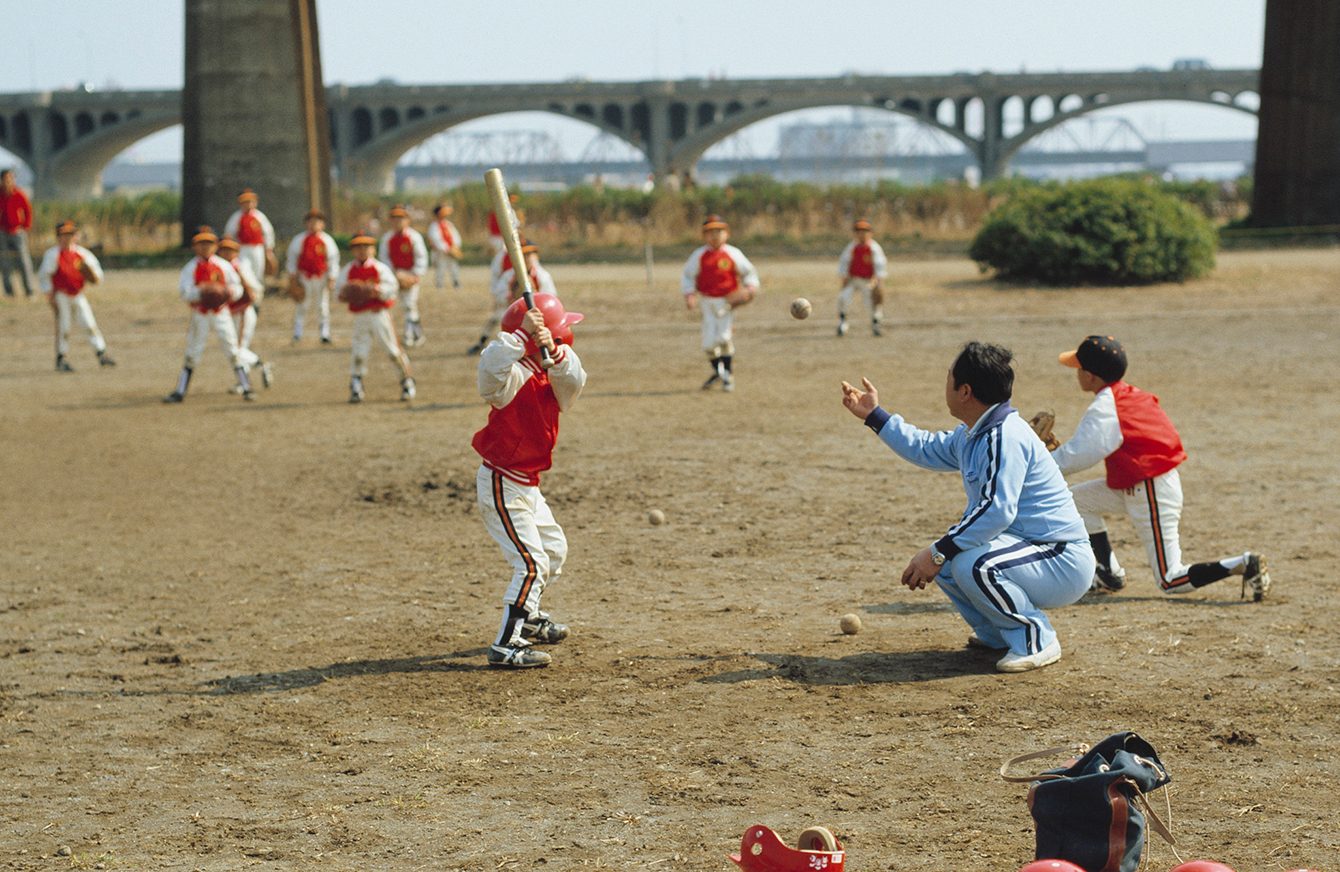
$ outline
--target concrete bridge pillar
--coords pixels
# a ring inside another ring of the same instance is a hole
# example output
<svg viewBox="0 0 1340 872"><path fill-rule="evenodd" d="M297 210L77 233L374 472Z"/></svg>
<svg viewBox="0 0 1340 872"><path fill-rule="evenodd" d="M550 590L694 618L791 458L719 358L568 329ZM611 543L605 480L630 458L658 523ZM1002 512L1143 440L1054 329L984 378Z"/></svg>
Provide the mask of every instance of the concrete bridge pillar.
<svg viewBox="0 0 1340 872"><path fill-rule="evenodd" d="M237 205L237 196L245 187L255 191L281 239L301 230L303 216L311 207L330 211L330 156L325 94L321 73L314 0L185 0L185 77L182 95L183 145L182 231L187 241L197 225L209 224L219 230Z"/></svg>

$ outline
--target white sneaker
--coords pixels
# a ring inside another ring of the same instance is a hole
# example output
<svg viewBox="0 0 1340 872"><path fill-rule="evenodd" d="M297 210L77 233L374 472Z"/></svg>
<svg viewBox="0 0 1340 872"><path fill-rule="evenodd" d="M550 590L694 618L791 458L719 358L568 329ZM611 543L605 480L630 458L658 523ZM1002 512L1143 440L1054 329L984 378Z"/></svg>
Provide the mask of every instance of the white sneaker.
<svg viewBox="0 0 1340 872"><path fill-rule="evenodd" d="M1245 599L1246 590L1251 590L1254 601L1260 602L1264 599L1271 586L1271 580L1264 556L1249 552L1245 556L1242 595Z"/></svg>
<svg viewBox="0 0 1340 872"><path fill-rule="evenodd" d="M997 670L1001 672L1014 673L1028 671L1046 666L1059 661L1063 655L1059 641L1055 641L1035 654L1027 655L1010 653L1001 658L996 665Z"/></svg>
<svg viewBox="0 0 1340 872"><path fill-rule="evenodd" d="M402 387L401 400L406 401L414 399L416 395L416 387L413 378L406 378L401 383Z"/></svg>

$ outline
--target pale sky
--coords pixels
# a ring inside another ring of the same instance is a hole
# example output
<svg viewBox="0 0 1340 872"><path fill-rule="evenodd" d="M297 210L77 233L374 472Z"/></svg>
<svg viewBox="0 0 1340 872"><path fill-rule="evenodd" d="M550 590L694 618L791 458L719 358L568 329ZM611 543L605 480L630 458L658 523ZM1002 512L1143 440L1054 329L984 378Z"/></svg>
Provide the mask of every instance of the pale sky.
<svg viewBox="0 0 1340 872"><path fill-rule="evenodd" d="M869 2L826 14L814 0L639 0L579 0L563 3L420 0L317 0L325 83L368 84L387 77L402 83L549 82L580 76L595 80L633 81L726 75L731 78L832 76L850 72L869 74L940 74L964 71L1028 72L1131 70L1143 66L1167 69L1175 59L1199 58L1219 68L1255 68L1261 61L1265 0L1111 0L1105 3L1047 0L1013 3L985 0ZM181 0L32 0L7 4L0 56L0 93L51 90L87 82L99 88L180 88L183 62ZM1126 112L1138 125L1170 139L1254 137L1254 119L1234 111L1177 104L1137 104ZM512 120L528 128L547 123L544 115ZM560 127L580 124L554 119Z"/></svg>

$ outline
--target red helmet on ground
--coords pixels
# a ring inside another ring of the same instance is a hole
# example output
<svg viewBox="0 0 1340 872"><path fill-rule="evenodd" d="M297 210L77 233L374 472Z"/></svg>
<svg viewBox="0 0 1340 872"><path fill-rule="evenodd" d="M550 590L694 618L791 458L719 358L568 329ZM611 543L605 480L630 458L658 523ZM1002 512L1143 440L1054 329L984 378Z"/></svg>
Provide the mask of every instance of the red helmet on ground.
<svg viewBox="0 0 1340 872"><path fill-rule="evenodd" d="M746 872L843 872L845 853L841 846L827 829L820 827L808 828L800 837L800 850L787 847L771 829L762 825L754 825L747 830L742 840L740 854L729 857Z"/></svg>
<svg viewBox="0 0 1340 872"><path fill-rule="evenodd" d="M542 293L533 295L533 305L543 313L545 325L550 332L556 344L572 345L574 339L570 326L583 320L583 314L566 312L558 297L551 294ZM512 332L519 328L527 310L524 299L518 299L509 306L502 319L501 326L505 332ZM538 353L538 348L529 337L526 343L526 353L531 354Z"/></svg>
<svg viewBox="0 0 1340 872"><path fill-rule="evenodd" d="M1041 859L1032 862L1021 868L1020 872L1086 872L1081 867L1067 861L1058 859Z"/></svg>
<svg viewBox="0 0 1340 872"><path fill-rule="evenodd" d="M1199 860L1194 860L1183 863L1173 868L1170 872L1235 872L1230 867L1213 861Z"/></svg>

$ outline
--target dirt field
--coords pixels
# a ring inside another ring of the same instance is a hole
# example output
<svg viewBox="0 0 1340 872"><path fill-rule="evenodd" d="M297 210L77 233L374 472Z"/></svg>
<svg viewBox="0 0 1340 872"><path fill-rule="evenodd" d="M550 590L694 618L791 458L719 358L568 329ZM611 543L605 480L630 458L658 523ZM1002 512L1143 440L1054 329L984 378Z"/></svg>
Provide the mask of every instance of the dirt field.
<svg viewBox="0 0 1340 872"><path fill-rule="evenodd" d="M249 406L227 392L232 376L212 344L183 406L163 406L180 366L187 316L169 272L115 272L91 300L120 366L101 370L76 330L71 376L53 372L50 311L42 303L0 302L4 545L0 565L0 865L11 869L390 870L727 870L746 826L764 822L792 841L809 824L828 825L849 850L847 869L1010 872L1031 859L1034 835L1021 786L999 780L1002 758L1135 728L1159 749L1174 778L1170 799L1183 859L1213 858L1242 871L1340 868L1337 513L1340 358L1340 250L1224 254L1213 277L1184 287L1071 291L999 288L960 260L895 261L885 338L871 338L859 309L851 336L833 337L834 262L760 262L766 292L737 318L737 392L703 392L697 317L681 308L675 263L659 267L650 291L642 267L554 267L568 307L586 313L577 344L590 375L585 395L565 419L546 493L569 537L572 557L544 604L574 629L547 670L491 672L483 655L497 627L507 567L476 516L471 436L486 416L466 349L486 315L483 272L467 270L465 292L424 292L427 345L413 352L420 397L400 404L392 366L374 359L362 406L347 405L348 313L337 315L335 348L287 345L290 303L267 299L256 347L274 361L278 382ZM907 559L956 519L964 501L958 477L920 471L899 460L841 407L838 380L870 376L888 407L931 429L953 425L943 404L943 372L964 340L1004 341L1018 354L1015 405L1027 413L1051 405L1067 435L1087 401L1055 356L1097 330L1117 334L1131 351L1131 381L1160 395L1188 446L1183 546L1193 560L1257 549L1268 556L1276 586L1264 603L1241 602L1236 578L1174 600L1159 595L1127 522L1114 522L1113 537L1133 580L1123 595L1092 597L1051 613L1066 653L1059 665L1025 675L996 674L991 657L965 649L966 628L939 591L910 592L896 584ZM802 293L817 304L809 322L791 321L786 303ZM1165 871L1177 862L1155 838L1147 868ZM865 619L860 635L841 636L837 617L851 611Z"/></svg>

